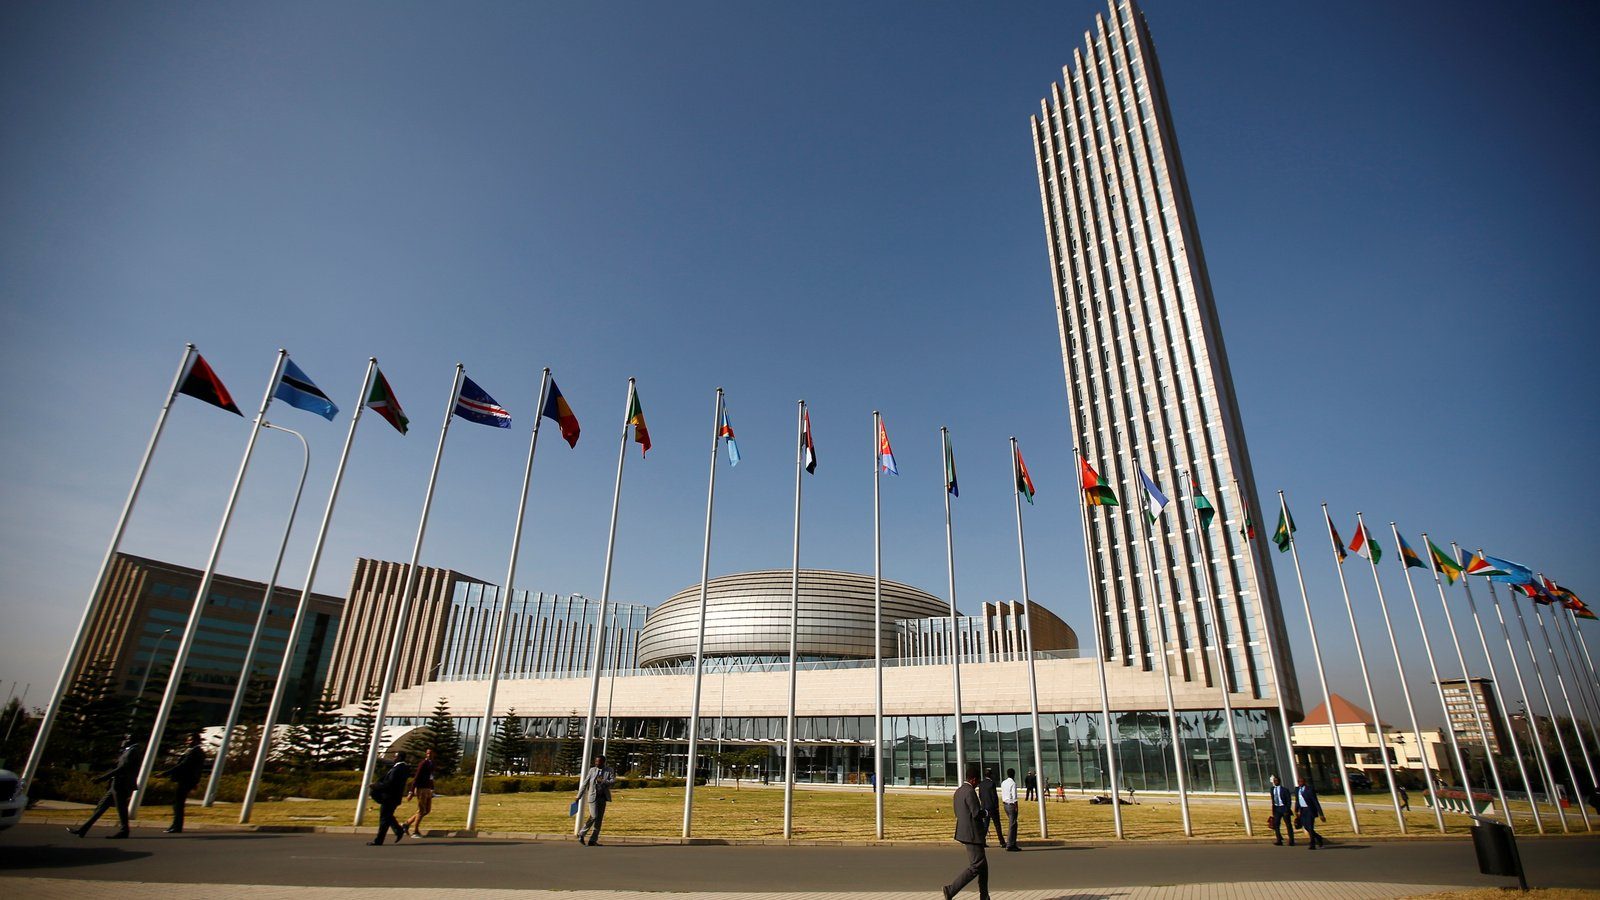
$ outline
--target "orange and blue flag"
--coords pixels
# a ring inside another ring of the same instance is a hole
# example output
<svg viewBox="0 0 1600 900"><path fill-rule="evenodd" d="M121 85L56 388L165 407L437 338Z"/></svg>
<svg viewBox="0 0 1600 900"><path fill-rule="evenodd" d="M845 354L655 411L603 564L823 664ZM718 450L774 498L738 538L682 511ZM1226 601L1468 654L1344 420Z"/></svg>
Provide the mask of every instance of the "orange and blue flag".
<svg viewBox="0 0 1600 900"><path fill-rule="evenodd" d="M1401 555L1406 568L1414 567L1421 568L1428 568L1419 554L1415 551L1405 542L1404 537L1397 534Z"/></svg>

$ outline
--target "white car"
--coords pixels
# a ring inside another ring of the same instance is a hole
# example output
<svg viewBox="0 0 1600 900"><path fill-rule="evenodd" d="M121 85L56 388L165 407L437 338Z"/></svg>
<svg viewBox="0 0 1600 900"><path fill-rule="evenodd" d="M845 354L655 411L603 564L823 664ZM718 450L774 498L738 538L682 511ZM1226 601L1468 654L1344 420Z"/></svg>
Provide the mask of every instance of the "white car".
<svg viewBox="0 0 1600 900"><path fill-rule="evenodd" d="M0 831L8 828L20 821L27 801L26 795L19 790L20 778L10 770L0 769Z"/></svg>

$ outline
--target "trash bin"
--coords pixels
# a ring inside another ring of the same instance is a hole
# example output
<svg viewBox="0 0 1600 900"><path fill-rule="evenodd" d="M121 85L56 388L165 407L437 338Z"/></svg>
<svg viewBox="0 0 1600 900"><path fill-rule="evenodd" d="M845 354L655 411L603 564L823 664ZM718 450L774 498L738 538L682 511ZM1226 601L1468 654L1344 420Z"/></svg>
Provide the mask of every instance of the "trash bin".
<svg viewBox="0 0 1600 900"><path fill-rule="evenodd" d="M1474 847L1481 874L1502 876L1520 876L1520 867L1513 843L1513 834L1509 827L1500 823L1481 820L1471 828Z"/></svg>

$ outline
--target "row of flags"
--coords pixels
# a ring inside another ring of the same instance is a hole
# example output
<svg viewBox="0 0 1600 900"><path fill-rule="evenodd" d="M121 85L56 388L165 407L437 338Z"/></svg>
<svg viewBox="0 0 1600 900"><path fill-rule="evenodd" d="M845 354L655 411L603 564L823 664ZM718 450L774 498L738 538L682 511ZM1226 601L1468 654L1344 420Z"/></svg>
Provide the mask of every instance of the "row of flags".
<svg viewBox="0 0 1600 900"><path fill-rule="evenodd" d="M1478 552L1457 559L1428 540L1429 562L1400 537L1400 554L1405 567L1430 568L1452 584L1466 573L1509 585L1539 604L1562 604L1580 618L1594 620L1598 616L1572 591L1518 563ZM287 358L273 396L289 405L332 420L339 408L300 366ZM180 380L178 392L242 416L228 389L201 355L195 352ZM510 428L512 414L469 377L464 377L453 413L465 420L492 427ZM404 435L410 422L381 370L376 372L365 405ZM553 379L540 415L555 421L569 447L575 447L581 433L579 421ZM1383 559L1383 549L1360 522L1347 545L1330 522L1334 550L1341 564L1350 552L1377 565ZM1086 506L1120 506L1117 494L1087 460L1080 457L1080 487ZM1140 467L1139 478L1147 499L1146 515L1153 524L1171 502L1152 477ZM626 419L644 456L652 445L641 402L636 391L632 394ZM808 410L802 413L801 450L805 472L815 474L817 455ZM880 418L877 439L880 471L898 476L899 468L884 424ZM721 411L717 438L726 441L729 464L736 466L742 459L725 406ZM1032 505L1036 489L1019 449L1016 453L1017 490ZM1192 478L1193 502L1203 529L1209 527L1217 512ZM960 496L953 447L947 440L944 455L945 486L950 496ZM1285 510L1271 539L1285 553L1296 524ZM1248 539L1255 535L1248 513L1240 532Z"/></svg>
<svg viewBox="0 0 1600 900"><path fill-rule="evenodd" d="M1463 550L1459 559L1428 540L1429 561L1425 560L1399 535L1401 560L1406 568L1430 568L1451 585L1466 575L1480 576L1497 583L1507 584L1541 605L1560 604L1582 619L1594 620L1598 617L1574 592L1541 575L1537 575L1527 566L1479 552L1473 553ZM1363 523L1358 523L1354 537L1346 545L1330 521L1330 533L1338 560L1342 563L1350 552L1377 565L1383 557L1382 547L1368 533ZM1279 523L1272 539L1281 552L1288 552L1291 532L1296 530L1292 516L1280 511Z"/></svg>
<svg viewBox="0 0 1600 900"><path fill-rule="evenodd" d="M1451 585L1464 574L1484 576L1492 581L1509 585L1534 601L1544 605L1561 604L1581 619L1594 620L1598 617L1576 594L1522 564L1481 553L1472 554L1462 551L1462 558L1458 560L1429 540L1428 545L1432 567ZM1375 564L1381 561L1384 550L1359 522L1352 539L1346 544L1330 521L1329 526L1335 553L1341 564L1350 552ZM1117 495L1085 457L1080 457L1080 489L1087 506L1120 506ZM1153 524L1170 502L1153 479L1141 468L1138 473L1148 501L1147 517ZM1285 509L1271 538L1280 552L1288 552L1290 545L1290 533L1297 530L1292 516ZM1209 528L1217 510L1201 492L1198 481L1192 480L1194 503L1203 529ZM1429 564L1400 536L1400 551L1405 567L1429 568ZM1247 512L1240 534L1248 540L1256 536Z"/></svg>

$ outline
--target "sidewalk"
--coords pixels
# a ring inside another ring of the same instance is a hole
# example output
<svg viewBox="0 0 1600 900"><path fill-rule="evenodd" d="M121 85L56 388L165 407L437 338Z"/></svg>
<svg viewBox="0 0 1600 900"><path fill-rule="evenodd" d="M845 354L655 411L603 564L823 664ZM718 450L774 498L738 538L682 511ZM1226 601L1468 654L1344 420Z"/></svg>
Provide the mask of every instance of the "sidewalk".
<svg viewBox="0 0 1600 900"><path fill-rule="evenodd" d="M596 890L552 891L374 887L366 889L205 884L176 884L0 877L0 895L41 900L77 900L81 898L114 898L120 900L211 900L221 896L266 900L464 900L926 900L938 890L879 892L682 893ZM1295 881L1182 885L1153 887L991 891L994 900L1230 900L1281 900L1287 896L1301 900L1391 900L1456 889L1460 886L1347 882L1315 882ZM962 896L977 897L974 889Z"/></svg>

